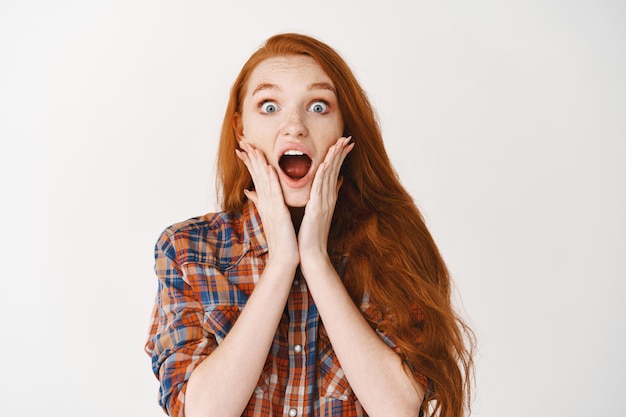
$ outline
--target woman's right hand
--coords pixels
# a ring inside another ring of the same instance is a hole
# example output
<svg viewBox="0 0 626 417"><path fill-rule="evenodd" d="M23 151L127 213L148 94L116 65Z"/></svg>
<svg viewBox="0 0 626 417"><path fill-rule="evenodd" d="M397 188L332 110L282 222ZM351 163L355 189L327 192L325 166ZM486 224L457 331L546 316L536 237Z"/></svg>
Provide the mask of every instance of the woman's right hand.
<svg viewBox="0 0 626 417"><path fill-rule="evenodd" d="M255 204L263 223L264 234L267 240L269 255L268 262L275 263L294 269L299 263L298 243L289 210L285 203L281 186L275 168L268 164L263 152L244 142L239 142L241 150L236 149L236 154L245 164L251 176L255 186L255 190L244 190L245 195Z"/></svg>

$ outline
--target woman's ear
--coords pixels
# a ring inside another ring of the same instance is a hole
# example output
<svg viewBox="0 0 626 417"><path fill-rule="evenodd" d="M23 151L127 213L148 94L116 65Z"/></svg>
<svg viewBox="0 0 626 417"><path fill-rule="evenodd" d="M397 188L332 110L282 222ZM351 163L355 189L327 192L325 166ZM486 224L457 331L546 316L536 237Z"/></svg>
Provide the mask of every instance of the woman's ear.
<svg viewBox="0 0 626 417"><path fill-rule="evenodd" d="M233 123L238 142L243 140L245 136L243 131L243 127L242 116L238 113L236 113L233 117Z"/></svg>

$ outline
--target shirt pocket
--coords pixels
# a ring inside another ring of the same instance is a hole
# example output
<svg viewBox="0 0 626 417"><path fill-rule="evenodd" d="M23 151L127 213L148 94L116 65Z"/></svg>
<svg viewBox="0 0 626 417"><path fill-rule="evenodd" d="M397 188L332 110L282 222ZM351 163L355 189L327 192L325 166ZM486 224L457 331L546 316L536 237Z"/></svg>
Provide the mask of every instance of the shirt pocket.
<svg viewBox="0 0 626 417"><path fill-rule="evenodd" d="M324 397L344 401L353 401L356 399L331 345L327 335L323 327L320 330L318 345L319 351L320 387L320 394Z"/></svg>
<svg viewBox="0 0 626 417"><path fill-rule="evenodd" d="M203 325L204 331L213 334L218 344L222 342L235 323L244 307L254 286L248 286L245 291L241 287L245 287L245 283L233 282L233 277L238 277L237 270L222 270L213 263L197 262L186 262L182 267L184 278L192 287L197 294L197 298L201 301L204 312L203 319Z"/></svg>

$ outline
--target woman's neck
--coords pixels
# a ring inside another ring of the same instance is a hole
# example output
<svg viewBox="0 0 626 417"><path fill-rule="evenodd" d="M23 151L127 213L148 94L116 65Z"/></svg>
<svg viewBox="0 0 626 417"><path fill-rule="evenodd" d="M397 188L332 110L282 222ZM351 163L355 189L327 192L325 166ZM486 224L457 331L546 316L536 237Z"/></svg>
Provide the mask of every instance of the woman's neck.
<svg viewBox="0 0 626 417"><path fill-rule="evenodd" d="M289 209L296 234L299 232L299 229L304 215L305 207L289 207Z"/></svg>

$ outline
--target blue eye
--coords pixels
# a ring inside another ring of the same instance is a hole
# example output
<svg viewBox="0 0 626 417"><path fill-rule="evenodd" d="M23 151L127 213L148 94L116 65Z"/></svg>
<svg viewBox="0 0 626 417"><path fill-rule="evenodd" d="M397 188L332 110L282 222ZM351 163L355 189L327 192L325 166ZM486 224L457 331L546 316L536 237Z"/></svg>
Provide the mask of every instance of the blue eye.
<svg viewBox="0 0 626 417"><path fill-rule="evenodd" d="M266 101L262 103L261 103L260 107L262 112L265 113L272 113L277 112L278 108L275 102L270 101Z"/></svg>
<svg viewBox="0 0 626 417"><path fill-rule="evenodd" d="M322 114L327 112L329 108L329 106L326 102L322 101L314 101L309 108L309 110L315 113L322 113Z"/></svg>

